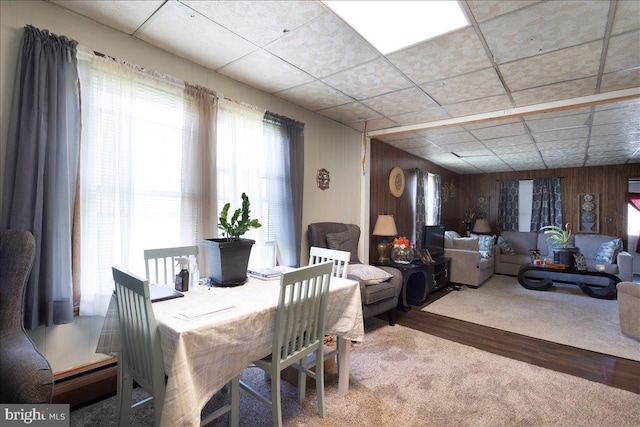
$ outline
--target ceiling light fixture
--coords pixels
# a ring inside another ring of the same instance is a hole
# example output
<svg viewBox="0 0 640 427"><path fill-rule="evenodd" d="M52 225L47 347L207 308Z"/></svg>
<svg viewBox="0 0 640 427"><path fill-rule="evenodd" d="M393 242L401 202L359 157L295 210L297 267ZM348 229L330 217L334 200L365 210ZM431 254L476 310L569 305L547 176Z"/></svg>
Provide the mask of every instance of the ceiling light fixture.
<svg viewBox="0 0 640 427"><path fill-rule="evenodd" d="M457 1L324 1L325 4L384 55L388 54L423 41L468 25L467 19Z"/></svg>

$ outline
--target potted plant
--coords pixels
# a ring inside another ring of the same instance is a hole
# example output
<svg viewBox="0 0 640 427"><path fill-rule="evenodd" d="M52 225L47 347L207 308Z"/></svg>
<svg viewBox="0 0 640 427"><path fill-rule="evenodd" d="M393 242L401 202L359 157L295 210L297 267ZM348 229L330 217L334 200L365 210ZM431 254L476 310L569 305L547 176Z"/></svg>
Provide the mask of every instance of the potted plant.
<svg viewBox="0 0 640 427"><path fill-rule="evenodd" d="M223 238L207 239L203 241L207 255L210 273L210 278L213 284L219 286L233 286L243 284L247 278L247 269L252 246L256 244L254 240L241 238L249 229L262 227L258 220L250 218L250 203L247 195L242 192L242 207L235 210L230 219L228 217L231 203L226 203L221 211L219 218L218 228L222 230Z"/></svg>
<svg viewBox="0 0 640 427"><path fill-rule="evenodd" d="M563 264L569 268L575 267L575 255L579 253L579 248L570 245L570 239L572 234L568 222L564 227L564 228L554 225L545 226L539 229L544 232L544 234L548 236L545 240L545 244L551 242L554 256L554 262Z"/></svg>

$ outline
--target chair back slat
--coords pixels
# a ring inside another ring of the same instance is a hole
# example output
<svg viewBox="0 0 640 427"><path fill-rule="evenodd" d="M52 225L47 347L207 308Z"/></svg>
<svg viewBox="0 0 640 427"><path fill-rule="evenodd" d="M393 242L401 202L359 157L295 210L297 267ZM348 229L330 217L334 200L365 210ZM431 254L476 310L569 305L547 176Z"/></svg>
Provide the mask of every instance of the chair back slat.
<svg viewBox="0 0 640 427"><path fill-rule="evenodd" d="M164 401L164 369L163 356L159 334L151 303L148 281L114 267L113 271L118 309L121 334L121 363L125 364L130 376L147 391L153 390L154 399L160 402Z"/></svg>
<svg viewBox="0 0 640 427"><path fill-rule="evenodd" d="M283 274L281 278L281 287L276 317L275 334L272 351L272 357L277 359L273 363L286 363L287 360L317 344L324 337L324 315L326 311L327 298L333 262L328 261L323 263L305 267Z"/></svg>
<svg viewBox="0 0 640 427"><path fill-rule="evenodd" d="M173 285L175 276L178 272L176 259L180 257L198 257L198 246L185 246L181 247L150 249L144 250L144 255L146 274L150 283L154 283L166 285Z"/></svg>
<svg viewBox="0 0 640 427"><path fill-rule="evenodd" d="M350 252L324 248L312 246L310 249L310 254L309 265L312 265L328 261L332 261L333 265L332 274L335 277L347 278L348 268L351 256Z"/></svg>

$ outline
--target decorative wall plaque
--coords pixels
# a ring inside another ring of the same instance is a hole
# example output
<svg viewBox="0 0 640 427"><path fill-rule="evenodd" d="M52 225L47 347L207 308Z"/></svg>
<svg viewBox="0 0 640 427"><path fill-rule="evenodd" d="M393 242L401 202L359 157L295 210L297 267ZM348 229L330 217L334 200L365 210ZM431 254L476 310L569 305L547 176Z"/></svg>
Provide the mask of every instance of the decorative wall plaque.
<svg viewBox="0 0 640 427"><path fill-rule="evenodd" d="M323 168L322 168L317 171L316 182L317 180L317 187L321 189L322 190L328 189L330 185L330 175L329 171Z"/></svg>
<svg viewBox="0 0 640 427"><path fill-rule="evenodd" d="M394 167L390 173L389 180L389 184L390 190L393 196L397 197L401 196L404 190L405 184L405 179L403 170L399 167Z"/></svg>
<svg viewBox="0 0 640 427"><path fill-rule="evenodd" d="M478 196L475 200L475 219L488 219L490 212L490 197L486 196Z"/></svg>
<svg viewBox="0 0 640 427"><path fill-rule="evenodd" d="M599 233L599 193L583 193L578 195L578 228L577 232L582 233Z"/></svg>

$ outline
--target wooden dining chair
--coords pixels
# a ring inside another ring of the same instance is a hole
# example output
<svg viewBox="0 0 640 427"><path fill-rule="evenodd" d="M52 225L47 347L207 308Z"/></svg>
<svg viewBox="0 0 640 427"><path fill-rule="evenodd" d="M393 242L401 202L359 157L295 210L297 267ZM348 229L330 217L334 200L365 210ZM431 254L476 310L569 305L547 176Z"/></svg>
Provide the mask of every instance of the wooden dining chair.
<svg viewBox="0 0 640 427"><path fill-rule="evenodd" d="M332 261L333 265L332 276L337 277L347 278L348 268L351 254L350 252L311 246L310 249L310 254L309 265L317 264L328 261Z"/></svg>
<svg viewBox="0 0 640 427"><path fill-rule="evenodd" d="M165 394L165 378L163 354L158 330L150 298L149 285L148 281L113 266L112 270L114 278L121 336L121 345L118 389L121 394L118 398L118 426L128 426L131 409L153 402L154 408L154 426L159 426L161 418ZM232 380L230 388L231 402L202 419L202 426L230 411L229 425L238 426L239 376ZM133 380L138 383L151 396L132 405Z"/></svg>
<svg viewBox="0 0 640 427"><path fill-rule="evenodd" d="M174 285L175 276L179 271L176 258L183 257L189 257L194 256L197 258L199 251L197 246L185 246L181 247L150 249L144 250L144 255L146 275L150 283L154 283L168 285Z"/></svg>
<svg viewBox="0 0 640 427"><path fill-rule="evenodd" d="M314 372L298 363L310 354L315 353L316 359L321 360L323 352L325 316L329 286L333 263L329 261L320 264L300 268L282 275L280 283L280 291L274 328L274 336L271 355L253 363L271 377L271 397L264 396L252 387L241 380L240 386L260 401L272 409L272 426L282 426L281 395L281 371L290 366L298 370L299 380L306 380L306 375L314 378L316 382L318 413L322 419L325 415L323 364L319 364Z"/></svg>

